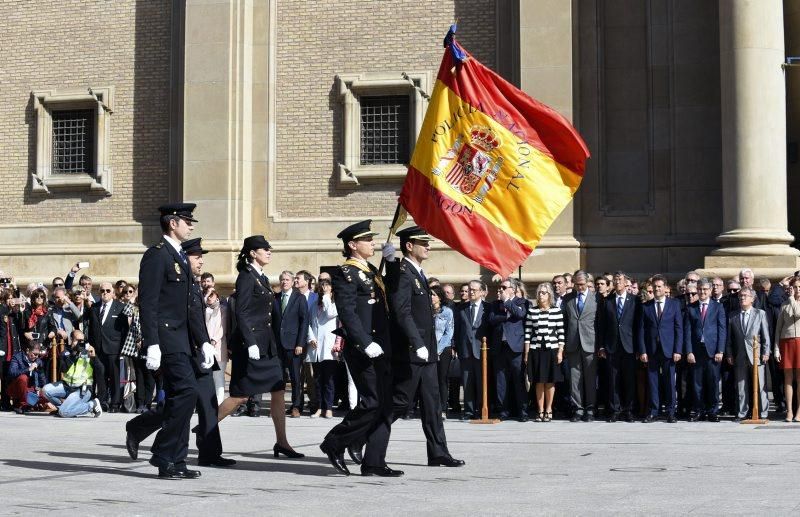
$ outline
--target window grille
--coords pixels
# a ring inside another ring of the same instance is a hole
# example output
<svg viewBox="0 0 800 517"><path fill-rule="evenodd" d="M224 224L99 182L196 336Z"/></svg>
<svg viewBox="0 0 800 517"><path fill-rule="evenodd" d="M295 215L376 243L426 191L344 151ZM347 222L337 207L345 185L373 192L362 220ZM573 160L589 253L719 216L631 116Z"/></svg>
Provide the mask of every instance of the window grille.
<svg viewBox="0 0 800 517"><path fill-rule="evenodd" d="M398 96L362 96L360 100L361 111L360 160L361 165L391 164L407 164L409 159L409 96L405 95Z"/></svg>
<svg viewBox="0 0 800 517"><path fill-rule="evenodd" d="M76 174L87 173L91 174L94 169L93 165L94 133L94 110L65 110L65 111L52 111L52 173L57 174Z"/></svg>

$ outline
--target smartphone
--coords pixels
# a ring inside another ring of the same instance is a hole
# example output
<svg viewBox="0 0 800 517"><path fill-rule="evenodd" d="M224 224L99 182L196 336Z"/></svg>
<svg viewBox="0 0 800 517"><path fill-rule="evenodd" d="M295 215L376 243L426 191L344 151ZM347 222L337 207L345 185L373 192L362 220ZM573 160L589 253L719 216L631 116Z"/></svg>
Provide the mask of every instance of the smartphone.
<svg viewBox="0 0 800 517"><path fill-rule="evenodd" d="M32 332L31 335L31 339L37 341L41 339L41 335L40 333Z"/></svg>
<svg viewBox="0 0 800 517"><path fill-rule="evenodd" d="M81 269L85 269L90 267L90 262L86 261L82 261L84 262L78 262L78 267Z"/></svg>
<svg viewBox="0 0 800 517"><path fill-rule="evenodd" d="M23 297L19 297L14 300L17 304L22 305L26 304L27 303L27 299Z"/></svg>

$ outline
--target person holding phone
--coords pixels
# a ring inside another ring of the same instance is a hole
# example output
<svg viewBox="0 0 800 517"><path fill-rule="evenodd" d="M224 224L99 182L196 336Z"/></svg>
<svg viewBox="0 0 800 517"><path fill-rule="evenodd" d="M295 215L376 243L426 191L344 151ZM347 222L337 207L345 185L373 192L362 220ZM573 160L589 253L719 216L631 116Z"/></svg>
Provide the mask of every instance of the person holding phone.
<svg viewBox="0 0 800 517"><path fill-rule="evenodd" d="M31 293L30 300L30 306L24 310L23 314L24 332L24 336L28 341L35 340L42 342L45 339L52 339L56 334L48 315L47 294L43 288L37 288Z"/></svg>
<svg viewBox="0 0 800 517"><path fill-rule="evenodd" d="M41 346L39 342L34 340L30 340L24 345L22 350L14 355L9 366L9 376L11 380L7 390L13 401L14 411L20 415L31 411L37 407L44 407L47 403L46 399L38 391L47 384L47 377L43 362L40 358Z"/></svg>

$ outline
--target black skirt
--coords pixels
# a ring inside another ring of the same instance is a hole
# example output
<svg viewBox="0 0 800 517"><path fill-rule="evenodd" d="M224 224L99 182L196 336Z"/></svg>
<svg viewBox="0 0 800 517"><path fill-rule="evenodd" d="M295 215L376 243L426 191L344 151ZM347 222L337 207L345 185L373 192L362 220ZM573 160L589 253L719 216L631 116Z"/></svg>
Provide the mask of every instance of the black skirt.
<svg viewBox="0 0 800 517"><path fill-rule="evenodd" d="M285 385L281 363L277 356L271 357L262 357L257 360L250 359L246 350L232 354L231 377L229 392L232 397L248 397L254 395L285 390Z"/></svg>
<svg viewBox="0 0 800 517"><path fill-rule="evenodd" d="M529 378L531 383L555 383L564 381L563 373L557 359L558 349L539 348L529 350L529 357L528 361L529 367Z"/></svg>

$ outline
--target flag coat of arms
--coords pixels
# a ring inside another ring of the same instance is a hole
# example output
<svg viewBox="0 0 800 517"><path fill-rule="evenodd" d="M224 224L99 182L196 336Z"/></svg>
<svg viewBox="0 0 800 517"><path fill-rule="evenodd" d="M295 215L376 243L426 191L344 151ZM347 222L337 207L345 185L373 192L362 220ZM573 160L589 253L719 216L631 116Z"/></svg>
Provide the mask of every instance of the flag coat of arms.
<svg viewBox="0 0 800 517"><path fill-rule="evenodd" d="M399 202L421 227L467 257L495 272L507 276L531 254L555 219L569 202L581 183L589 151L578 133L564 117L532 98L474 59L452 39L452 28L445 52L400 196Z"/></svg>

